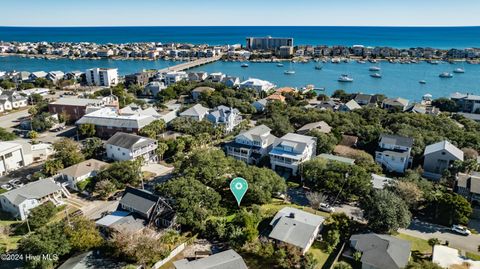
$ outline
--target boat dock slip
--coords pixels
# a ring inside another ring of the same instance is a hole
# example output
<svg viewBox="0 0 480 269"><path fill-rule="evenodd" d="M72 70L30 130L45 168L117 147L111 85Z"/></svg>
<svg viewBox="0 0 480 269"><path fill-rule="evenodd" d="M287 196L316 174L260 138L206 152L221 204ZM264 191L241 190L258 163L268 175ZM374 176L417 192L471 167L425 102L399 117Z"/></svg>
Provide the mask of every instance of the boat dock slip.
<svg viewBox="0 0 480 269"><path fill-rule="evenodd" d="M223 54L219 54L219 55L212 57L207 58L203 58L192 61L181 63L177 65L164 68L159 70L160 73L173 72L183 71L186 70L200 66L218 61L222 58Z"/></svg>

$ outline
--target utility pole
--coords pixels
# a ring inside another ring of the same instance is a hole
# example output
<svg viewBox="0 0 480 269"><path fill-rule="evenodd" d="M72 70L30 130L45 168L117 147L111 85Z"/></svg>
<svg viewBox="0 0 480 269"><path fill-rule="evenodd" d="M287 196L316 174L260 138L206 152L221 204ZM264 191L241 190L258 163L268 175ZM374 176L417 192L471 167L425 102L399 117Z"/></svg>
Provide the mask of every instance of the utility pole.
<svg viewBox="0 0 480 269"><path fill-rule="evenodd" d="M341 188L338 193L334 200L335 201L331 204L333 205L335 204L339 196L342 191L344 186L348 179L349 175L350 174L346 173L345 172L344 181L341 187Z"/></svg>

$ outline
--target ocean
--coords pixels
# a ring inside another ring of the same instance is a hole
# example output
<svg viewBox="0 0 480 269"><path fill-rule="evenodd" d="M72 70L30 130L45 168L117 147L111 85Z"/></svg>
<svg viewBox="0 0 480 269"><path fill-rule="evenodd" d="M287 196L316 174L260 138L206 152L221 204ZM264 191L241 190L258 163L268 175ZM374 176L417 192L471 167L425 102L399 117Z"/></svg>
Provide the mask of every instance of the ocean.
<svg viewBox="0 0 480 269"><path fill-rule="evenodd" d="M195 27L191 26L173 27L161 27L154 26L150 27L0 27L0 41L34 41L67 42L125 43L136 42L182 42L196 44L222 45L227 44L245 44L245 38L251 36L294 37L294 45L339 45L350 46L354 45L377 46L387 46L399 48L421 47L454 48L480 47L480 27L361 27L285 26L218 26L212 27L208 26Z"/></svg>
<svg viewBox="0 0 480 269"><path fill-rule="evenodd" d="M480 47L480 27L262 27L249 27L0 27L0 41L59 41L109 43L148 42L185 42L197 44L244 44L247 36L270 36L293 37L295 44L353 45L359 44L369 46L388 46L400 48L419 47L452 48ZM241 68L239 62L217 62L194 69L210 72L221 72L244 79L252 77L268 80L279 86L301 87L310 84L326 88L328 95L337 89L343 89L349 92L382 93L391 97L399 96L413 100L419 100L423 94L429 93L436 97L447 96L454 92L467 92L480 94L480 65L471 65L466 63L431 65L426 63L412 64L399 64L381 63L383 79L371 78L368 69L371 64L346 63L336 64L325 63L323 70L316 70L313 62L305 64L299 63L279 67L271 63L250 63L249 68ZM154 61L140 60L114 60L60 59L54 60L34 59L10 56L0 58L0 71L8 70L33 71L49 71L60 70L65 72L96 67L117 67L121 75L137 72L146 69L159 69L179 63L161 60ZM467 71L463 74L456 74L450 79L442 79L437 76L443 72L451 72L460 66ZM355 78L353 83L339 83L336 78L345 73ZM284 75L285 69L293 69L296 73L292 75ZM418 84L418 80L427 80L427 85Z"/></svg>

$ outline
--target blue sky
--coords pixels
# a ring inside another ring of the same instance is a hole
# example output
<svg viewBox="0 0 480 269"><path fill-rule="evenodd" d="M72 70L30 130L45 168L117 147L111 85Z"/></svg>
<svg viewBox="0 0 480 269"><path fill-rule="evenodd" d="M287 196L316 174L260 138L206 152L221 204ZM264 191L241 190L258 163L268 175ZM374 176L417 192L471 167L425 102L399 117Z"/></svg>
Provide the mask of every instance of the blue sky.
<svg viewBox="0 0 480 269"><path fill-rule="evenodd" d="M1 7L3 12L0 18L0 26L94 26L98 25L113 26L127 25L131 26L144 25L172 26L181 25L314 25L371 26L416 26L420 25L433 26L480 26L480 18L478 12L480 8L480 0L287 0L242 0L238 1L218 0L82 0L75 1L68 0L16 0L2 2Z"/></svg>

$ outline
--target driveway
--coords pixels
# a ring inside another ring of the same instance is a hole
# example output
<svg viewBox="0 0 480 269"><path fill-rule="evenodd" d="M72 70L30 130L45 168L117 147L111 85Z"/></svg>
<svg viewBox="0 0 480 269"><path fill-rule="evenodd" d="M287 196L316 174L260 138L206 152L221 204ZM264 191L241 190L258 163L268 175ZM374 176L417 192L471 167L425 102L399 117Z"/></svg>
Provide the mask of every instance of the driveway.
<svg viewBox="0 0 480 269"><path fill-rule="evenodd" d="M414 219L410 225L407 229L400 229L399 232L412 236L420 238L427 240L431 238L438 238L444 243L445 241L449 241L449 246L459 249L475 253L478 253L478 246L480 246L480 235L474 234L468 236L464 236L451 232L450 228Z"/></svg>
<svg viewBox="0 0 480 269"><path fill-rule="evenodd" d="M14 126L18 125L20 123L20 119L29 116L28 109L23 109L23 110L12 112L6 115L0 117L0 127L3 128L7 129L8 131L12 131Z"/></svg>

